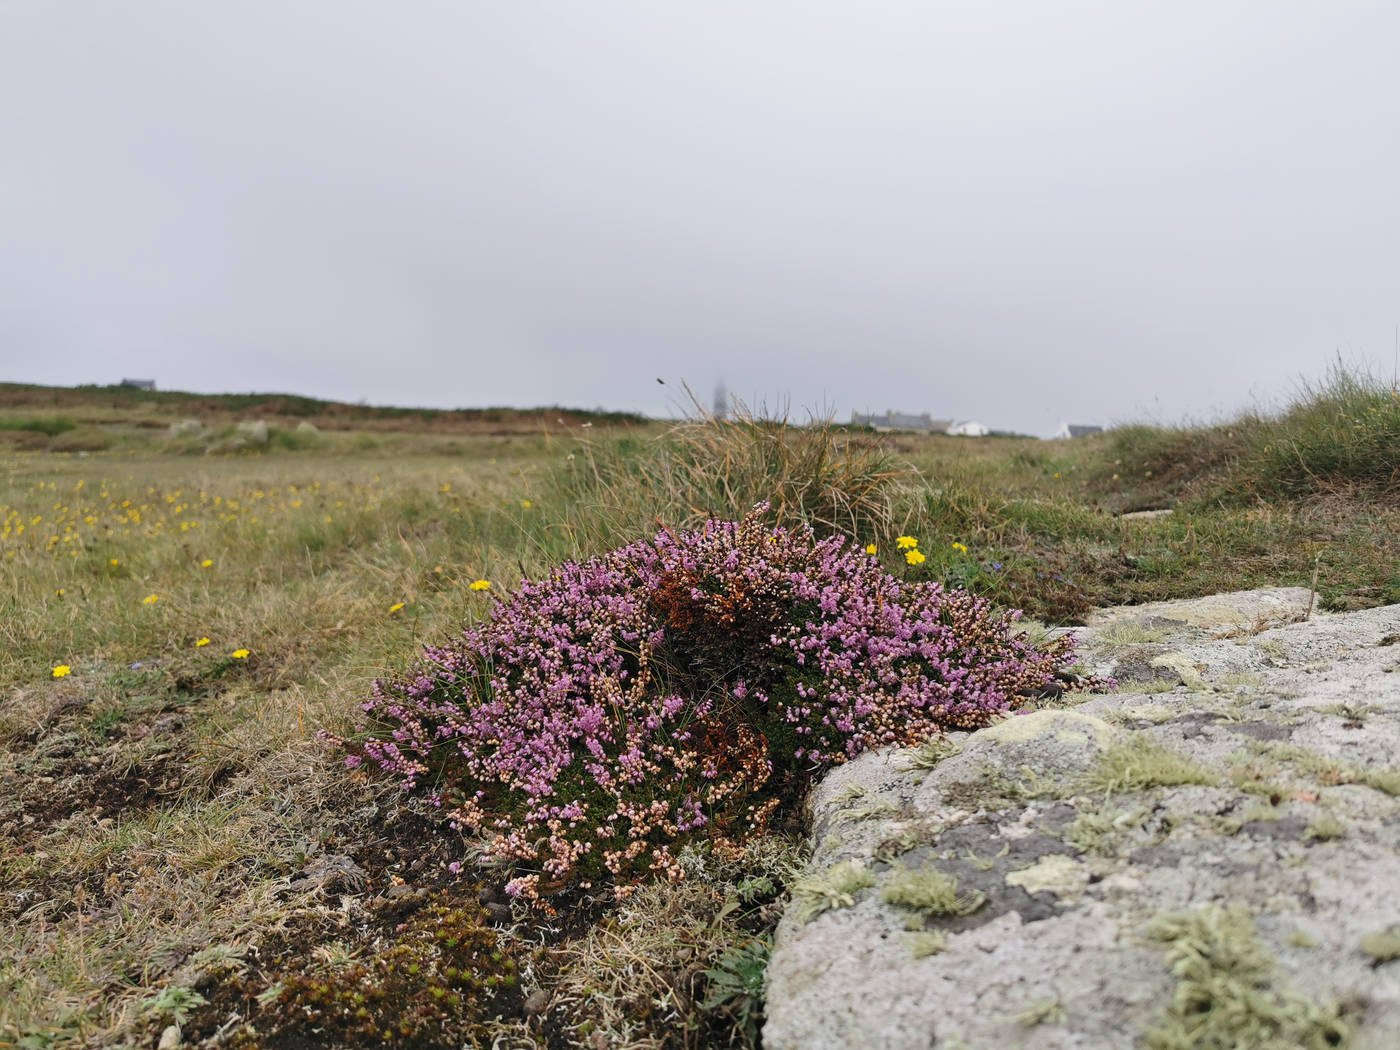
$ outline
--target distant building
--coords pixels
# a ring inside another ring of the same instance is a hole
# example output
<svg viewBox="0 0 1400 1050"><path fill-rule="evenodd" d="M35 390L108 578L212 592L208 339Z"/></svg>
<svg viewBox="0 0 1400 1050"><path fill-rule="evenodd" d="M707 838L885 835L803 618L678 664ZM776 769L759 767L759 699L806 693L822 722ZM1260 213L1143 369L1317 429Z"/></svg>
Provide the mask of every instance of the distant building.
<svg viewBox="0 0 1400 1050"><path fill-rule="evenodd" d="M975 421L960 421L950 425L945 429L945 433L950 436L977 437L985 437L991 433L990 428L985 425Z"/></svg>
<svg viewBox="0 0 1400 1050"><path fill-rule="evenodd" d="M1103 432L1104 428L1098 425L1080 425L1064 423L1054 436L1058 438L1076 438Z"/></svg>
<svg viewBox="0 0 1400 1050"><path fill-rule="evenodd" d="M933 433L946 431L951 424L950 420L935 420L928 413L917 415L890 410L882 414L870 414L852 413L851 425L868 426L880 432L885 432L897 430L924 433Z"/></svg>
<svg viewBox="0 0 1400 1050"><path fill-rule="evenodd" d="M138 379L124 378L119 385L125 387L153 391L157 388L155 379Z"/></svg>

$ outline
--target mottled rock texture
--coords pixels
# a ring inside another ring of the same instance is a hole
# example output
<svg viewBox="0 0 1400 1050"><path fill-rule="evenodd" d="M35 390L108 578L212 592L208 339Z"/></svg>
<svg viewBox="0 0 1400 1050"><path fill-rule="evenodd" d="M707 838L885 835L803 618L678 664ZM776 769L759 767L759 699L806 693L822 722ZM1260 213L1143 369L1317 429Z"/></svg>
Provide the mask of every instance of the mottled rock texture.
<svg viewBox="0 0 1400 1050"><path fill-rule="evenodd" d="M1400 606L1301 620L1310 605L1307 590L1280 589L1101 612L1079 630L1086 665L1098 672L1131 671L1119 692L1017 716L981 732L951 734L942 747L869 753L829 773L811 798L814 854L796 898L823 902L806 923L790 908L779 929L768 973L767 1050L846 1048L1051 1048L1346 1047L1367 1050L1400 1048L1400 957L1400 853ZM851 893L834 893L822 882L836 865Z"/></svg>

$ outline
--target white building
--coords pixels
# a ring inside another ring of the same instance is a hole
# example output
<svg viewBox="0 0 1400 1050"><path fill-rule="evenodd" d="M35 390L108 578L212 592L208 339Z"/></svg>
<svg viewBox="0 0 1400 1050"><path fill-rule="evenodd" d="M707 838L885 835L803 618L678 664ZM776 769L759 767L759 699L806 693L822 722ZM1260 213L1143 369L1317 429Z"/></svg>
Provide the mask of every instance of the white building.
<svg viewBox="0 0 1400 1050"><path fill-rule="evenodd" d="M958 421L949 426L944 433L950 436L977 437L984 437L990 434L990 428L985 425L975 421Z"/></svg>
<svg viewBox="0 0 1400 1050"><path fill-rule="evenodd" d="M1076 438L1102 432L1104 428L1098 425L1083 425L1063 423L1054 436L1058 438Z"/></svg>

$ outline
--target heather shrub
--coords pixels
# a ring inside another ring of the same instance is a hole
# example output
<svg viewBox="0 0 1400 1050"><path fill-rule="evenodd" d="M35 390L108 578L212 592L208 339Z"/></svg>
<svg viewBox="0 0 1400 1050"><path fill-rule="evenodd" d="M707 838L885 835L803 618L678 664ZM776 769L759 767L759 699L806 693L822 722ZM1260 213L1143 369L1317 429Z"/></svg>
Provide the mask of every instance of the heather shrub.
<svg viewBox="0 0 1400 1050"><path fill-rule="evenodd" d="M875 557L841 537L818 540L810 528L764 525L764 503L741 522L712 520L696 531L666 532L581 562L568 562L497 601L489 619L441 645L427 646L417 667L398 679L378 682L364 708L373 722L351 747L351 766L367 760L425 792L455 826L488 836L487 855L521 870L507 889L525 897L602 879L624 884L652 872L679 880L678 845L698 834L729 842L761 831L777 806L795 797L814 772L875 746L914 743L948 728L977 728L1035 695L1073 657L1068 636L1037 648L1013 628L1018 613L996 613L983 598L886 573Z"/></svg>

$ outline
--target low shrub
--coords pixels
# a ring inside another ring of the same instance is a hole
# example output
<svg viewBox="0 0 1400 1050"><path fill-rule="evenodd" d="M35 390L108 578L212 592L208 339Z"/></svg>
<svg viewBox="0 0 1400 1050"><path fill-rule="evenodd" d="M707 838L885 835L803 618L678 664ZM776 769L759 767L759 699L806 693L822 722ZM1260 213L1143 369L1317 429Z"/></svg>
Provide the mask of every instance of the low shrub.
<svg viewBox="0 0 1400 1050"><path fill-rule="evenodd" d="M401 678L378 682L364 708L373 720L349 746L351 767L368 760L412 787L422 786L454 826L489 836L486 857L522 866L507 890L526 898L601 879L624 883L651 873L680 879L674 848L696 834L731 842L762 830L777 806L796 797L814 772L873 747L912 744L948 728L978 728L1039 692L1074 656L1068 635L1037 648L1012 626L1019 613L996 613L984 598L886 574L873 556L839 536L818 541L809 526L768 527L762 503L741 522L712 520L699 530L657 535L582 562L569 562L497 602L489 619L442 645L428 646L419 665Z"/></svg>
<svg viewBox="0 0 1400 1050"><path fill-rule="evenodd" d="M54 437L76 428L77 424L70 419L59 417L50 418L32 418L0 419L0 430L28 432L42 434L49 437Z"/></svg>

